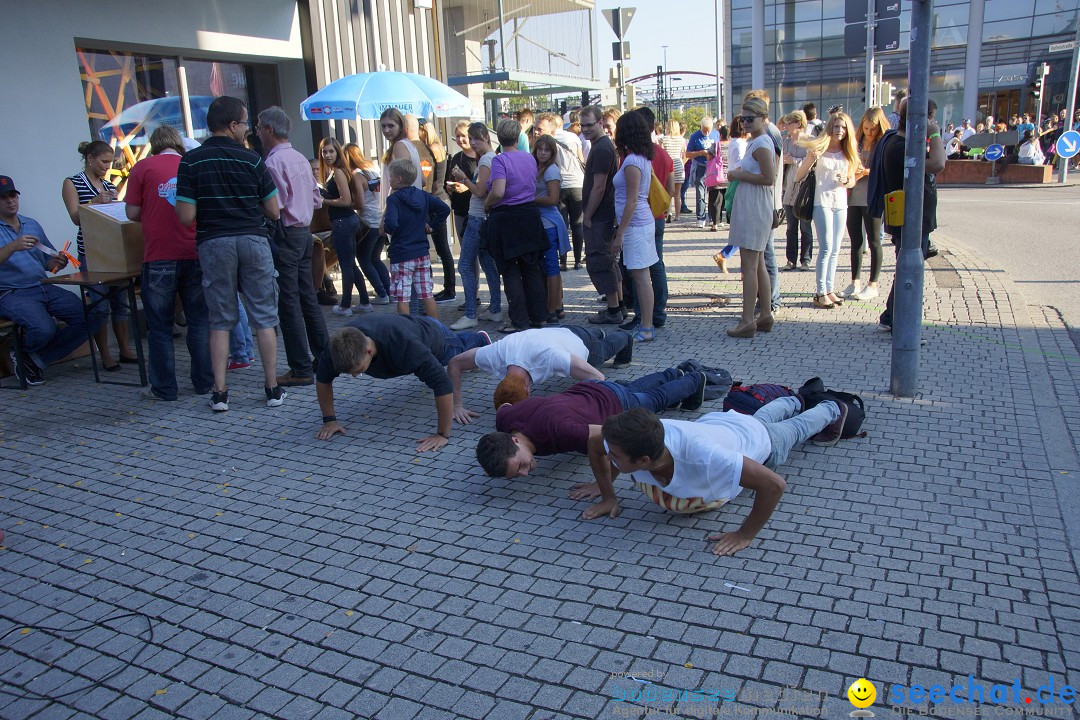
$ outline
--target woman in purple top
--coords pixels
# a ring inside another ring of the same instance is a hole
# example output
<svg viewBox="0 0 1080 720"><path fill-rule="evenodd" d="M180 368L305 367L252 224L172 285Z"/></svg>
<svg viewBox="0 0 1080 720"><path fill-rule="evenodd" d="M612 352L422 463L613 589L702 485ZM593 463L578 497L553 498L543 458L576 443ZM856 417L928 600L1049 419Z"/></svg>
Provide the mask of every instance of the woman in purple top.
<svg viewBox="0 0 1080 720"><path fill-rule="evenodd" d="M628 112L619 117L616 125L615 144L619 154L624 159L614 178L616 216L619 221L614 240L615 253L622 249L623 262L633 279L635 292L640 306L639 327L634 336L636 342L652 342L655 338L653 323L654 296L649 268L659 261L655 239L655 224L648 200L652 174L653 145L648 124L640 113Z"/></svg>

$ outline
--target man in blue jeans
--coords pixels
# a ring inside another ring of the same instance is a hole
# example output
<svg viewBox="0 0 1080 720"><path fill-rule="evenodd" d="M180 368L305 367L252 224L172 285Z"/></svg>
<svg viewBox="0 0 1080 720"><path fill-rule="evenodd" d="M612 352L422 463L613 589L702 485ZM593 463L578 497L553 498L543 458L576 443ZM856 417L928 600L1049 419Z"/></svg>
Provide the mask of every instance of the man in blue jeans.
<svg viewBox="0 0 1080 720"><path fill-rule="evenodd" d="M186 339L190 362L190 378L196 394L208 394L214 384L209 352L209 319L202 286L203 277L195 245L195 227L180 224L175 212L176 172L185 151L180 134L172 126L162 125L150 137L151 155L134 165L128 180L125 199L127 217L142 224L144 243L141 290L147 326L150 388L139 393L147 400L175 401L178 397L173 338L174 299L179 295L187 321Z"/></svg>
<svg viewBox="0 0 1080 720"><path fill-rule="evenodd" d="M691 169L683 188L693 185L696 189L696 210L699 227L704 228L706 223L707 203L707 194L705 186L705 180L708 149L720 141L719 133L713 129L713 121L711 117L705 115L700 122L700 129L692 134L687 144L686 157L691 160Z"/></svg>
<svg viewBox="0 0 1080 720"><path fill-rule="evenodd" d="M17 358L12 354L13 369L18 377L30 385L40 385L44 382L43 369L69 355L87 341L87 327L82 304L78 296L59 287L42 284L47 271L55 272L67 266L67 258L56 251L38 222L18 213L20 194L11 178L0 174L0 314L24 329L23 357ZM109 307L100 305L90 312L90 332L97 330L106 320ZM63 321L66 326L61 330L55 320Z"/></svg>

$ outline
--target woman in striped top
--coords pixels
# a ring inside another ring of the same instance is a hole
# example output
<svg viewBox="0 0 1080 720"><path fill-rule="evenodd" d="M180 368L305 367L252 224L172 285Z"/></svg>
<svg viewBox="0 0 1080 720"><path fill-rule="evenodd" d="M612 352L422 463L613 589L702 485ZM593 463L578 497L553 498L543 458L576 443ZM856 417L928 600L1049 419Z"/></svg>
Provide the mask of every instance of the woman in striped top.
<svg viewBox="0 0 1080 720"><path fill-rule="evenodd" d="M660 140L661 147L672 157L674 165L674 179L675 187L672 198L674 213L668 216L668 222L677 222L681 212L681 200L682 194L681 189L685 179L685 163L684 152L686 148L686 141L683 136L681 126L678 120L670 119L667 124L666 133Z"/></svg>
<svg viewBox="0 0 1080 720"><path fill-rule="evenodd" d="M79 205L108 203L117 200L116 187L104 178L114 160L114 150L110 145L100 140L80 143L78 150L83 159L84 166L82 171L64 180L62 188L62 197L73 224L80 228L77 235L78 257L84 269L90 271L95 269L86 267L84 241L78 211ZM130 313L125 301L123 288L98 285L87 288L94 302L107 295L111 311L113 330L118 342L119 362L114 358L109 348L107 324L94 335L104 369L108 371L118 371L122 363L138 363L137 359L130 349L128 317Z"/></svg>

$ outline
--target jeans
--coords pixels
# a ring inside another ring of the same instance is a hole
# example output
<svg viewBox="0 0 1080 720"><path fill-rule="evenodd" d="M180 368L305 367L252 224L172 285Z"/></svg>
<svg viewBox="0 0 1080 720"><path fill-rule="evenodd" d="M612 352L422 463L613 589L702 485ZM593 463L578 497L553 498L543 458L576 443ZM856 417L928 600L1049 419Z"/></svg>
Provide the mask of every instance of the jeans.
<svg viewBox="0 0 1080 720"><path fill-rule="evenodd" d="M499 268L508 305L507 311L511 324L520 329L540 325L545 322L547 315L547 297L546 284L542 268L544 251L538 250L501 261Z"/></svg>
<svg viewBox="0 0 1080 720"><path fill-rule="evenodd" d="M584 238L582 221L583 207L582 188L565 188L561 188L560 200L565 209L564 217L572 238L572 244L575 263L579 264L582 260Z"/></svg>
<svg viewBox="0 0 1080 720"><path fill-rule="evenodd" d="M311 263L313 242L309 227L284 227L284 233L272 246L279 290L278 304L279 324L288 364L294 377L303 378L313 376L311 355L320 356L328 343L328 331L311 280Z"/></svg>
<svg viewBox="0 0 1080 720"><path fill-rule="evenodd" d="M786 205L785 210L787 218L786 231L786 257L788 262L793 264L808 263L813 259L813 230L811 221L798 220L795 216L793 205Z"/></svg>
<svg viewBox="0 0 1080 720"><path fill-rule="evenodd" d="M24 334L23 350L38 367L45 368L67 356L87 341L88 334L97 331L108 319L109 310L105 302L90 310L88 327L80 297L59 287L48 285L40 285L33 287L0 292L0 314L23 328ZM63 321L66 325L62 330L58 327L56 319Z"/></svg>
<svg viewBox="0 0 1080 720"><path fill-rule="evenodd" d="M588 353L587 362L594 367L598 367L624 349L630 344L632 335L628 332L620 330L614 331L607 331L597 328L589 328L580 326L564 325L562 327L569 330L583 342Z"/></svg>
<svg viewBox="0 0 1080 720"><path fill-rule="evenodd" d="M455 285L456 279L454 261L449 242L448 228L445 220L440 223L431 223L432 229L431 237L438 257L442 265L443 271L443 291L452 294L456 292Z"/></svg>
<svg viewBox="0 0 1080 720"><path fill-rule="evenodd" d="M196 392L202 394L211 391L214 382L209 350L209 318L202 287L202 272L198 260L164 260L144 263L142 267L141 292L147 328L149 379L152 391L157 396L166 400L176 400L178 395L175 365L173 326L175 299L178 294L187 320L186 341L190 362L190 380Z"/></svg>
<svg viewBox="0 0 1080 720"><path fill-rule="evenodd" d="M106 321L110 313L114 322L123 322L129 320L130 312L127 303L126 288L117 286L107 286L103 284L87 286L86 291L90 303L94 304L104 296L108 297ZM84 252L78 252L78 258L84 270L86 269L86 258ZM103 307L106 305L103 301L98 307Z"/></svg>
<svg viewBox="0 0 1080 720"><path fill-rule="evenodd" d="M697 373L692 373L681 376L675 367L663 371L650 374L624 384L608 381L586 381L600 383L613 392L619 400L623 411L641 407L656 413L679 404L692 396L697 389L701 380Z"/></svg>
<svg viewBox="0 0 1080 720"><path fill-rule="evenodd" d="M707 191L705 186L706 166L705 162L692 162L691 168L686 185L694 185L696 193L696 214L699 222L706 220L707 200Z"/></svg>
<svg viewBox="0 0 1080 720"><path fill-rule="evenodd" d="M501 287L498 268L494 260L486 250L480 250L480 229L484 219L477 217L469 217L462 241L458 265L458 270L461 275L465 299L465 316L475 319L477 311L477 296L479 287L478 264L482 266L487 280L490 299L489 309L493 312L501 312Z"/></svg>
<svg viewBox="0 0 1080 720"><path fill-rule="evenodd" d="M443 333L446 343L443 351L438 358L439 362L445 367L453 357L473 348L483 347L491 343L486 333L475 331L454 331L437 319L423 316L420 321L436 325Z"/></svg>
<svg viewBox="0 0 1080 720"><path fill-rule="evenodd" d="M230 347L229 356L231 360L247 363L254 355L254 344L245 307L238 294L237 298L238 314L238 321L230 332Z"/></svg>
<svg viewBox="0 0 1080 720"><path fill-rule="evenodd" d="M663 327L666 323L666 305L668 298L668 284L663 256L663 242L666 223L665 217L655 220L655 245L658 261L649 267L650 278L654 296L653 327ZM633 307L635 316L640 318L640 306L636 293L633 298ZM625 283L623 287L632 287L632 283Z"/></svg>
<svg viewBox="0 0 1080 720"><path fill-rule="evenodd" d="M359 304L368 305L369 299L365 283L357 263L355 238L360 222L355 213L351 213L348 217L336 219L332 222L333 227L332 238L337 255L342 278L341 307L348 308L352 306L352 288L356 286Z"/></svg>
<svg viewBox="0 0 1080 720"><path fill-rule="evenodd" d="M841 247L846 219L846 208L839 209L814 206L814 219L815 231L818 237L818 257L816 265L816 294L821 295L833 292L834 288L836 266Z"/></svg>
<svg viewBox="0 0 1080 720"><path fill-rule="evenodd" d="M878 282L883 257L881 245L881 218L874 218L869 214L866 206L849 206L847 213L847 229L851 244L851 258L852 278L857 280L861 275L864 236L869 246L870 254L870 282Z"/></svg>
<svg viewBox="0 0 1080 720"><path fill-rule="evenodd" d="M791 449L811 438L840 417L840 410L836 403L829 401L823 402L800 414L801 400L796 396L773 399L754 413L753 417L763 423L770 438L772 451L763 465L774 471L786 462Z"/></svg>
<svg viewBox="0 0 1080 720"><path fill-rule="evenodd" d="M381 258L381 251L384 243L381 243L378 228L371 228L361 227L356 252L359 266L378 297L388 297L390 282L389 270Z"/></svg>
<svg viewBox="0 0 1080 720"><path fill-rule="evenodd" d="M775 228L763 252L763 261L765 265L767 273L770 279L771 292L771 304L773 310L781 306L781 297L779 285L779 273L776 259L774 239L775 239Z"/></svg>

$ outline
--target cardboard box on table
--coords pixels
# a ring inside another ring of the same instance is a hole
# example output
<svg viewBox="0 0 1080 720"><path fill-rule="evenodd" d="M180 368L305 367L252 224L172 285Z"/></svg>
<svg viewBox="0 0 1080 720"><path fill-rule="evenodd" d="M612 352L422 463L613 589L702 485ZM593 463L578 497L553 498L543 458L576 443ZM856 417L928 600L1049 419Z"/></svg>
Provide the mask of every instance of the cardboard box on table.
<svg viewBox="0 0 1080 720"><path fill-rule="evenodd" d="M84 204L79 207L79 215L84 241L86 263L82 269L91 272L104 272L136 274L140 272L143 259L144 247L141 223L127 220L124 203L116 202L104 204Z"/></svg>

